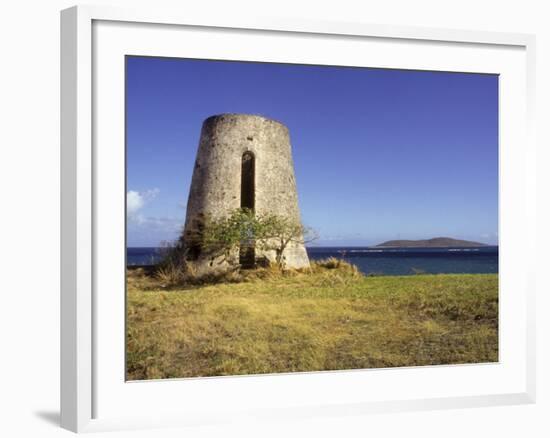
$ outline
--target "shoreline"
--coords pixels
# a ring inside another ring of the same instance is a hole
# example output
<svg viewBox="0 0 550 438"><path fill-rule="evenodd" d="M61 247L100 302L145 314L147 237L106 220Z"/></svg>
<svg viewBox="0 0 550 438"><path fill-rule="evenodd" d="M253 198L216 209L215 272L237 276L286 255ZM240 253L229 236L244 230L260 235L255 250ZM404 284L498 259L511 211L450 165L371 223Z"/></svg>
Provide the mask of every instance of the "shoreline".
<svg viewBox="0 0 550 438"><path fill-rule="evenodd" d="M489 272L471 273L465 272L461 273L451 272L441 272L437 273L423 272L418 273L402 274L394 274L374 273L368 274L362 273L363 276L368 277L400 277L423 276L458 276L462 275L466 276L477 275L499 275L499 272ZM156 265L152 265L127 265L126 267L127 271L136 271L142 269L146 275L153 275Z"/></svg>

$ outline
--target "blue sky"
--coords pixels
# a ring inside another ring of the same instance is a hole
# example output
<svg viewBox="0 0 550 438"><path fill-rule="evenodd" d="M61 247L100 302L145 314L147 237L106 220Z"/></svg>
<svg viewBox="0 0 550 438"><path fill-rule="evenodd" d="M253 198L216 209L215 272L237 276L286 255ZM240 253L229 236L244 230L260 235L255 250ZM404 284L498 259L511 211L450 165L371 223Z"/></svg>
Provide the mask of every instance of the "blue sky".
<svg viewBox="0 0 550 438"><path fill-rule="evenodd" d="M237 62L141 57L127 57L126 85L127 115L127 176L128 246L157 246L161 241L176 239L185 218L185 208L202 121L210 115L229 112L259 114L282 121L290 130L302 221L319 232L318 245L371 245L390 239L415 239L445 236L496 244L498 235L498 77L493 75Z"/></svg>

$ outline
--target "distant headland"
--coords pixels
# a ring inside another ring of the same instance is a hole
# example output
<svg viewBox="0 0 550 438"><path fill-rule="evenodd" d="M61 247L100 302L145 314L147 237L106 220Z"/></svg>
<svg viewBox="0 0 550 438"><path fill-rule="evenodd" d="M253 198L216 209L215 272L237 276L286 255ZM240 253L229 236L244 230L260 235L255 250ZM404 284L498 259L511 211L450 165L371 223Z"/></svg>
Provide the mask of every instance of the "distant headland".
<svg viewBox="0 0 550 438"><path fill-rule="evenodd" d="M489 245L482 243L472 241L462 240L444 237L438 237L436 238L421 240L392 240L376 245L376 247L382 248L401 247L399 248L408 247L436 248L445 247L484 247Z"/></svg>

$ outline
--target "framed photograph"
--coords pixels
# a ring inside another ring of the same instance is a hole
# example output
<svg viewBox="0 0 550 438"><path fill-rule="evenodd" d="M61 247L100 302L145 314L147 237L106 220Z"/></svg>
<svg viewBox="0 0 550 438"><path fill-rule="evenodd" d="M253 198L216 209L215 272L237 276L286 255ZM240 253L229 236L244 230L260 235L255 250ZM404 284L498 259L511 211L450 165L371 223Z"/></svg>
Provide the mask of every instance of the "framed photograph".
<svg viewBox="0 0 550 438"><path fill-rule="evenodd" d="M534 84L534 36L527 35L270 18L190 16L182 12L142 11L78 6L61 12L62 155L61 426L76 432L216 423L234 420L287 418L526 403L535 401L534 319L535 151L532 129Z"/></svg>

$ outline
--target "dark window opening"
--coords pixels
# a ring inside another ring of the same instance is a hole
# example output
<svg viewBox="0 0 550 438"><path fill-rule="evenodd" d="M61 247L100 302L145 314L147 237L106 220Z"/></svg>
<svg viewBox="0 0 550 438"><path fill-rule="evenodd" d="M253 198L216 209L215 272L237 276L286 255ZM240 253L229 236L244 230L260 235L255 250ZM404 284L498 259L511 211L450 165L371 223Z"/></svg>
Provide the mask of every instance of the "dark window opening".
<svg viewBox="0 0 550 438"><path fill-rule="evenodd" d="M188 260L193 261L198 259L201 253L201 245L199 244L195 243L191 244L188 250L187 257Z"/></svg>
<svg viewBox="0 0 550 438"><path fill-rule="evenodd" d="M200 256L202 252L202 240L204 229L204 224L202 220L194 219L192 229L186 233L187 258L189 260L197 260Z"/></svg>
<svg viewBox="0 0 550 438"><path fill-rule="evenodd" d="M255 158L252 152L246 152L242 155L241 174L241 208L245 208L253 210L255 207ZM239 262L243 268L253 268L255 265L255 244L252 235L249 240L241 243L239 254Z"/></svg>
<svg viewBox="0 0 550 438"><path fill-rule="evenodd" d="M245 152L242 157L241 174L241 208L245 208L254 209L255 205L254 206L255 176L255 160L254 155L250 152Z"/></svg>
<svg viewBox="0 0 550 438"><path fill-rule="evenodd" d="M255 266L255 248L253 242L248 242L241 245L239 253L239 263L243 269L253 269Z"/></svg>

